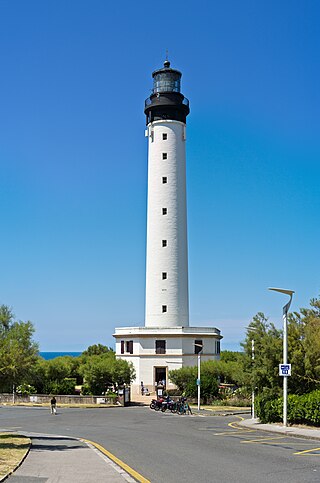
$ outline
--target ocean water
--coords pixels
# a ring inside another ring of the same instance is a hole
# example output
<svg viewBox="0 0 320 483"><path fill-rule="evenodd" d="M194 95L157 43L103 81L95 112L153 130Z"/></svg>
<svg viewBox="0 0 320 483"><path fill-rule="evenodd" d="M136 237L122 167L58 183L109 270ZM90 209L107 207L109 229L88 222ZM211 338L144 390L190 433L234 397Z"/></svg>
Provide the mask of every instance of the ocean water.
<svg viewBox="0 0 320 483"><path fill-rule="evenodd" d="M39 352L40 356L44 358L45 360L49 360L53 359L57 357L64 356L70 356L75 357L79 356L82 352Z"/></svg>

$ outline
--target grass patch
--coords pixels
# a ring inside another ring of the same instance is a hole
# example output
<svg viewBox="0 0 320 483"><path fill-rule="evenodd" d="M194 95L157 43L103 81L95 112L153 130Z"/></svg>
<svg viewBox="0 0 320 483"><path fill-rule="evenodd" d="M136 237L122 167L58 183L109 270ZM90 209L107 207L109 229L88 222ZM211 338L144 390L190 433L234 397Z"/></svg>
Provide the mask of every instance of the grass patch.
<svg viewBox="0 0 320 483"><path fill-rule="evenodd" d="M241 410L250 411L251 409L250 407L246 407L232 406L210 405L201 405L201 409L203 409L215 411L221 411L219 412L226 411L237 411ZM197 406L195 405L191 405L192 408L196 408Z"/></svg>
<svg viewBox="0 0 320 483"><path fill-rule="evenodd" d="M10 473L17 467L24 457L29 449L31 443L30 439L24 436L19 435L12 433L0 433L0 478L2 478Z"/></svg>

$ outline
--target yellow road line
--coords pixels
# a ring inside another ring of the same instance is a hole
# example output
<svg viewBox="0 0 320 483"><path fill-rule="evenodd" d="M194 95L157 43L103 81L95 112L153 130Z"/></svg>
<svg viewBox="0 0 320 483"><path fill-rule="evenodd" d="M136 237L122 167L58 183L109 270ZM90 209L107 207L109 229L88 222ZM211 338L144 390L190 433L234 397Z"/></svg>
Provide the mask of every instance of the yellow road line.
<svg viewBox="0 0 320 483"><path fill-rule="evenodd" d="M273 437L254 440L242 440L241 443L252 443L273 444L283 444L283 442L276 442L276 441L268 443L267 440L283 439L287 438L287 434L286 436L278 436L280 437L275 436ZM305 450L299 452L293 453L293 455L310 456L320 456L320 453L311 453L316 451L320 451L320 448L315 448L311 449ZM228 426L235 429L238 429L238 432L254 432L258 430L249 430L251 429L245 430L239 430L237 425L237 421L233 421L235 422L228 423ZM223 433L216 433L216 435L220 435L233 433L237 433L229 431L231 432L227 433L229 432ZM241 420L244 420L244 418L240 416L235 416Z"/></svg>
<svg viewBox="0 0 320 483"><path fill-rule="evenodd" d="M240 442L243 443L258 443L262 442L267 441L278 439L284 439L287 437L285 436L275 436L273 437L263 438L252 440L244 440Z"/></svg>
<svg viewBox="0 0 320 483"><path fill-rule="evenodd" d="M254 432L257 430L245 429L242 426L241 429L237 426L237 421L232 421L234 422L228 423L228 426L239 431L250 432ZM238 418L242 421L246 419L240 416L235 416Z"/></svg>
<svg viewBox="0 0 320 483"><path fill-rule="evenodd" d="M224 435L231 435L245 433L245 434L247 433L256 432L256 430L244 429L240 429L236 431L228 431L219 433L215 433L213 434L217 436Z"/></svg>
<svg viewBox="0 0 320 483"><path fill-rule="evenodd" d="M145 478L132 468L111 453L102 446L92 441L85 439L82 438L81 440L87 443L90 443L118 465L140 483L151 483L150 481Z"/></svg>
<svg viewBox="0 0 320 483"><path fill-rule="evenodd" d="M314 451L320 451L320 448L314 448L312 449L306 450L294 453L294 455L303 455L312 456L309 454L310 455L306 454ZM320 456L320 453L316 454L312 455L314 456Z"/></svg>
<svg viewBox="0 0 320 483"><path fill-rule="evenodd" d="M228 423L228 426L236 430L237 431L230 431L220 432L214 433L215 436L235 434L243 433L256 432L256 430L242 427L234 426L238 422L234 421L230 423ZM240 420L244 420L244 418L240 416L235 416L238 417ZM200 428L200 430L208 431L209 430L205 429ZM214 430L214 428L211 429Z"/></svg>

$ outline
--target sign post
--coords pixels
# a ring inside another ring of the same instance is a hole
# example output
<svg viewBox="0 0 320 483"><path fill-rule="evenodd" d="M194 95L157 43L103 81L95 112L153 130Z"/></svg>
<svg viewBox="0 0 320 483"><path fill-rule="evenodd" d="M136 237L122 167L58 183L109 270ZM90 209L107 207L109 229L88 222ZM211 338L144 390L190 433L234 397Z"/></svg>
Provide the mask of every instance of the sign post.
<svg viewBox="0 0 320 483"><path fill-rule="evenodd" d="M271 290L288 295L290 298L289 302L283 307L283 364L279 366L283 366L283 374L280 368L280 373L283 377L283 426L286 427L287 425L287 377L291 374L291 366L287 362L288 347L287 320L288 312L291 304L292 298L294 291L286 289L276 288L268 288ZM290 374L288 373L290 368Z"/></svg>

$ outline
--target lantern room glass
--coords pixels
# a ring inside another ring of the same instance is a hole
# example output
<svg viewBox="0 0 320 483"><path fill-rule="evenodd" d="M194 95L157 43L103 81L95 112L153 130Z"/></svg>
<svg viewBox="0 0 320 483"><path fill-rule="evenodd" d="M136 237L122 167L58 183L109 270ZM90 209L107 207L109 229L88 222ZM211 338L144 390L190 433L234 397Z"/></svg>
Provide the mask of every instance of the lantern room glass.
<svg viewBox="0 0 320 483"><path fill-rule="evenodd" d="M181 74L177 72L173 72L171 71L167 72L163 71L165 72L160 72L154 75L153 88L153 93L168 92L175 92L180 93L180 84Z"/></svg>

